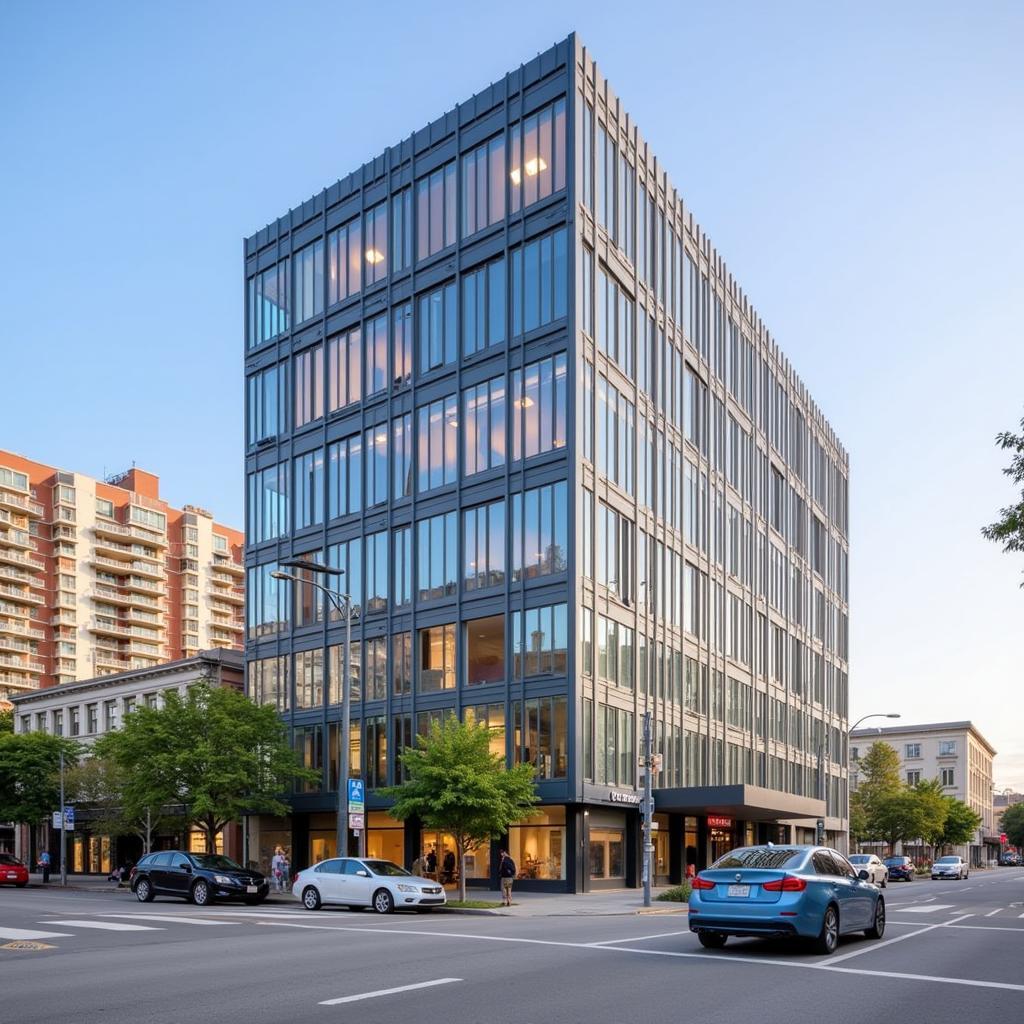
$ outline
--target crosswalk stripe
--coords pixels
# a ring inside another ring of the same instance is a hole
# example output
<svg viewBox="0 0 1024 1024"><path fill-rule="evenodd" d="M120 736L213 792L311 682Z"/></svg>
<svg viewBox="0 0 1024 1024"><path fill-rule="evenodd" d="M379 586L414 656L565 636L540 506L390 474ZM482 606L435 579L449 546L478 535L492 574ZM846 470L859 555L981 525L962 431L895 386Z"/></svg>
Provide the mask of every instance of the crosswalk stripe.
<svg viewBox="0 0 1024 1024"><path fill-rule="evenodd" d="M132 931L165 930L151 926L136 925L110 921L97 921L71 919L50 921L44 923L55 924L70 927L115 931Z"/></svg>
<svg viewBox="0 0 1024 1024"><path fill-rule="evenodd" d="M1000 913L1003 908L998 908L985 914L986 917L990 917Z"/></svg>
<svg viewBox="0 0 1024 1024"><path fill-rule="evenodd" d="M115 918L119 919L166 922L180 923L203 926L218 926L227 924L230 922L175 915L118 914L104 914L99 916L103 918Z"/></svg>
<svg viewBox="0 0 1024 1024"><path fill-rule="evenodd" d="M952 905L939 904L935 903L911 907L902 907L899 913L919 913L923 914L930 913L942 910L949 910L954 909Z"/></svg>
<svg viewBox="0 0 1024 1024"><path fill-rule="evenodd" d="M0 938L14 940L32 940L53 938L60 937L69 937L68 933L45 931L36 929L32 930L0 927Z"/></svg>

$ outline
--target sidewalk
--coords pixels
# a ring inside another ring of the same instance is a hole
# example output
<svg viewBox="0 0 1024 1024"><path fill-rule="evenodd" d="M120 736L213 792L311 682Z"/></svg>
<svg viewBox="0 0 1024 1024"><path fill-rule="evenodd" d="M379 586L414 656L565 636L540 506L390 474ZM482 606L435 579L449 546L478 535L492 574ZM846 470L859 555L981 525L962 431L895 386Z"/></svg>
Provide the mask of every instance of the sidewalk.
<svg viewBox="0 0 1024 1024"><path fill-rule="evenodd" d="M624 916L642 914L678 914L686 912L686 903L659 902L656 897L665 887L652 889L652 907L644 908L642 891L633 889L607 890L581 894L513 891L513 906L490 909L458 910L453 908L443 912L515 917L607 916ZM66 891L121 892L130 895L127 888L93 875L68 875L67 889L61 890L59 872L51 874L49 885L43 886L41 874L35 873L30 876L30 887ZM292 895L271 891L263 905L300 907L297 901ZM501 892L468 888L467 899L501 903ZM448 891L449 899L457 898L457 893Z"/></svg>

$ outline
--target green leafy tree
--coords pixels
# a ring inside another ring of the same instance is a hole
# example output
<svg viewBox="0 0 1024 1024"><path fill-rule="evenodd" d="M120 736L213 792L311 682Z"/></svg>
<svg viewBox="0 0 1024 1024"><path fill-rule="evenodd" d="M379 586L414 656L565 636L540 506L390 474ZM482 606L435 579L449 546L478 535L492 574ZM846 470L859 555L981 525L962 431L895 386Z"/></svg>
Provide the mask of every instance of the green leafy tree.
<svg viewBox="0 0 1024 1024"><path fill-rule="evenodd" d="M921 830L917 835L906 838L920 838L938 850L949 841L946 837L945 827L949 811L949 797L945 796L938 780L923 780L910 789L918 801L921 814Z"/></svg>
<svg viewBox="0 0 1024 1024"><path fill-rule="evenodd" d="M14 713L12 709L0 707L0 734L8 734L13 733L14 725Z"/></svg>
<svg viewBox="0 0 1024 1024"><path fill-rule="evenodd" d="M77 761L80 749L76 743L42 732L19 734L0 732L0 820L31 824L35 824L60 807L60 755L63 750L66 768L72 767Z"/></svg>
<svg viewBox="0 0 1024 1024"><path fill-rule="evenodd" d="M1003 545L1004 552L1024 553L1024 418L1020 422L1021 434L1016 434L1006 431L999 433L996 438L996 444L1001 449L1012 453L1010 465L1003 470L1004 474L1009 477L1013 484L1021 488L1020 500L1000 510L998 521L983 528L982 533L985 538Z"/></svg>
<svg viewBox="0 0 1024 1024"><path fill-rule="evenodd" d="M1018 803L1010 806L1003 812L1001 820L1001 831L1007 834L1008 844L1024 849L1024 803Z"/></svg>
<svg viewBox="0 0 1024 1024"><path fill-rule="evenodd" d="M861 795L859 791L854 791L850 797L850 806L849 829L851 837L856 844L868 838L868 820Z"/></svg>
<svg viewBox="0 0 1024 1024"><path fill-rule="evenodd" d="M942 830L936 847L941 852L945 847L969 844L974 838L983 818L965 803L951 796L944 796L945 814Z"/></svg>
<svg viewBox="0 0 1024 1024"><path fill-rule="evenodd" d="M873 805L870 817L870 831L873 836L885 840L888 845L890 856L894 851L897 843L923 837L929 826L929 819L926 807L919 794L904 786L902 789L879 796Z"/></svg>
<svg viewBox="0 0 1024 1024"><path fill-rule="evenodd" d="M158 832L179 831L184 823L180 814L175 813L175 806L161 803L161 797L154 795L149 801L137 799L138 794L132 790L130 778L113 757L94 754L79 763L69 774L67 782L69 790L76 801L88 806L95 832L116 836L135 835L141 840L144 854L151 851L153 838Z"/></svg>
<svg viewBox="0 0 1024 1024"><path fill-rule="evenodd" d="M301 767L287 740L287 730L272 706L254 704L239 691L202 682L191 686L185 696L170 690L161 709L142 707L127 716L122 730L106 734L96 745L96 755L113 762L123 782L123 814L135 820L172 805L182 806L184 821L201 829L206 835L208 849L214 849L215 837L226 825L246 813L287 814L288 808L281 798L293 779L320 781L320 772Z"/></svg>
<svg viewBox="0 0 1024 1024"><path fill-rule="evenodd" d="M507 832L509 826L527 815L537 802L533 765L523 764L507 768L503 757L491 752L489 730L482 724L462 723L452 714L442 723L433 723L428 735L418 737L417 746L406 748L400 757L408 781L381 792L396 801L390 814L401 821L416 815L426 827L451 834L455 843L461 899L466 899L464 855Z"/></svg>
<svg viewBox="0 0 1024 1024"><path fill-rule="evenodd" d="M862 831L858 838L883 838L884 834L879 828L875 819L875 809L881 800L899 792L904 788L900 778L898 754L892 746L882 741L875 741L856 763L858 785L851 799L851 815L856 805Z"/></svg>

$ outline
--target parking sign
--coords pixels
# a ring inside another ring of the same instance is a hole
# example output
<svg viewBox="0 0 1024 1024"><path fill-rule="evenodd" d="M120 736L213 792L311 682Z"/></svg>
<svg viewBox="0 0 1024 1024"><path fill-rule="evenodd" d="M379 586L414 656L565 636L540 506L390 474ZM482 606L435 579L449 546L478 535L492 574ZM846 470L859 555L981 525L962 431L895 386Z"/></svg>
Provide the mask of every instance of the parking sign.
<svg viewBox="0 0 1024 1024"><path fill-rule="evenodd" d="M348 808L350 813L360 813L365 811L365 794L364 783L362 779L354 778L348 779Z"/></svg>

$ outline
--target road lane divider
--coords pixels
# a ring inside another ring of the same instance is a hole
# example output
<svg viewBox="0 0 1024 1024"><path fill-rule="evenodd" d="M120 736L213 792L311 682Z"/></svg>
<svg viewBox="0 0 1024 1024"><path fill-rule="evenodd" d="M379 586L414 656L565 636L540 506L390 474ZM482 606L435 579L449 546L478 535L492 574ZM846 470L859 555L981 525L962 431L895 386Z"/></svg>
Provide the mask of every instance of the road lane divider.
<svg viewBox="0 0 1024 1024"><path fill-rule="evenodd" d="M331 1006L417 990L460 982L464 979L457 978L444 978L412 984L330 999L319 1002L320 1006Z"/></svg>

